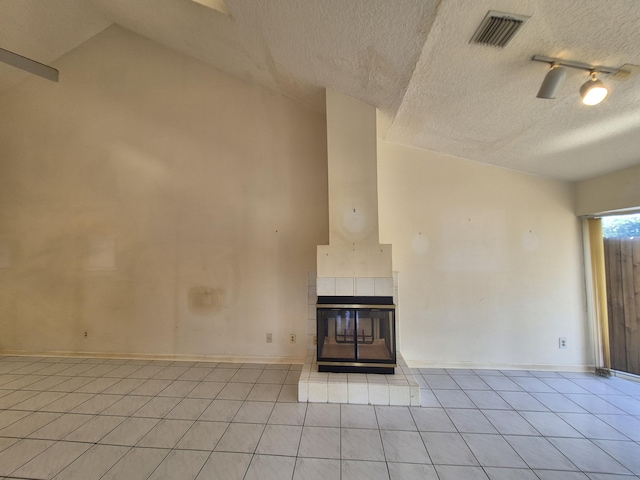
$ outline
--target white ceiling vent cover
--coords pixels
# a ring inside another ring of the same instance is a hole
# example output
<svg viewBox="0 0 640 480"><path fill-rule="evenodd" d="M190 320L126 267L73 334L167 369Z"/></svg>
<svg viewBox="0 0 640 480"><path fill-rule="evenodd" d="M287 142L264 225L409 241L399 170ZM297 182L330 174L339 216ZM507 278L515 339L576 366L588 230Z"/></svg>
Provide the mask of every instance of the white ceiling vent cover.
<svg viewBox="0 0 640 480"><path fill-rule="evenodd" d="M503 48L507 45L530 17L494 11L489 11L477 29L470 42L490 46L499 47Z"/></svg>

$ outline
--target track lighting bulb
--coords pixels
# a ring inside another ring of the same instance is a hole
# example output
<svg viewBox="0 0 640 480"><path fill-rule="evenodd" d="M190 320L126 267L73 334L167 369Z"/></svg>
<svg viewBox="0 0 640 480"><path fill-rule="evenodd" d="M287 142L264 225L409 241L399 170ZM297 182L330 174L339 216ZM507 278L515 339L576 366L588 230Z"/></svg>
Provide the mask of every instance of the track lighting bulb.
<svg viewBox="0 0 640 480"><path fill-rule="evenodd" d="M588 81L584 83L580 89L580 93L582 97L582 100L585 105L596 105L602 102L607 97L609 92L607 88L601 80L597 79L597 72L591 72L591 77Z"/></svg>

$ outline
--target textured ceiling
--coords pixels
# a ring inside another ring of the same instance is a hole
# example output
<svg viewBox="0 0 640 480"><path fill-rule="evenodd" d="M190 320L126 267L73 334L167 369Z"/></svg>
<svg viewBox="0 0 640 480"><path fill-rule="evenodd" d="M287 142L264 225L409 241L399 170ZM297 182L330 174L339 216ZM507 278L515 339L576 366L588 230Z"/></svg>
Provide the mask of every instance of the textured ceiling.
<svg viewBox="0 0 640 480"><path fill-rule="evenodd" d="M441 6L401 106L387 135L388 139L461 157L555 178L579 180L640 163L640 76L621 82L601 77L611 89L610 97L601 105L589 107L582 104L577 90L589 78L586 71L571 69L555 100L537 99L536 94L548 69L546 64L530 61L532 55L539 54L593 64L617 67L627 63L640 65L640 2L632 0L584 1L533 0L529 1L481 0L444 0ZM486 12L491 9L532 16L514 40L504 49L468 44L469 39Z"/></svg>
<svg viewBox="0 0 640 480"><path fill-rule="evenodd" d="M602 78L611 88L611 97L597 107L582 106L577 89L587 78L586 72L571 70L555 101L535 98L548 66L529 59L536 54L616 67L627 63L640 65L640 2L636 0L470 0L225 0L231 16L189 0L0 0L0 47L55 66L55 60L114 23L242 79L259 84L319 110L323 108L323 88L330 88L381 108L385 122L380 135L387 140L535 174L567 180L578 180L640 164L640 75L623 82ZM504 49L469 44L469 40L489 9L532 16L514 40ZM28 75L0 64L0 90L6 90Z"/></svg>

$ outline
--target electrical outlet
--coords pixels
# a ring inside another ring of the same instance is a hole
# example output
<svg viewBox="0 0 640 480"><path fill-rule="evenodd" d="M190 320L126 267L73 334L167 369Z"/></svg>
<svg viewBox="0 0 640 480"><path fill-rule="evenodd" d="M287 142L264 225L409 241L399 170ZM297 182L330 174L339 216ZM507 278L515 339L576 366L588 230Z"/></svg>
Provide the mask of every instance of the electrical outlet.
<svg viewBox="0 0 640 480"><path fill-rule="evenodd" d="M559 348L562 349L567 349L567 338L565 337L560 337L559 340Z"/></svg>
<svg viewBox="0 0 640 480"><path fill-rule="evenodd" d="M84 337L87 338L88 338L88 332L86 329L84 332Z"/></svg>
<svg viewBox="0 0 640 480"><path fill-rule="evenodd" d="M296 335L294 334L290 334L289 339L290 343L295 343L296 341Z"/></svg>
<svg viewBox="0 0 640 480"><path fill-rule="evenodd" d="M266 342L268 343L272 343L272 335L271 333L267 333L266 336Z"/></svg>

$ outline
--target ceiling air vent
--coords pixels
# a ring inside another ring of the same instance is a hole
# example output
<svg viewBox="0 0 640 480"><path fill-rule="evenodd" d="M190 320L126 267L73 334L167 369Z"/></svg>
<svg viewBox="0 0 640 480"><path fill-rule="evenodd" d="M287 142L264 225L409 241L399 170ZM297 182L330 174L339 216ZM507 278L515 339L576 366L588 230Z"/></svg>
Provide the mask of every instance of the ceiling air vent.
<svg viewBox="0 0 640 480"><path fill-rule="evenodd" d="M489 11L479 26L472 38L470 43L474 43L504 48L509 43L524 24L530 17L493 11Z"/></svg>

